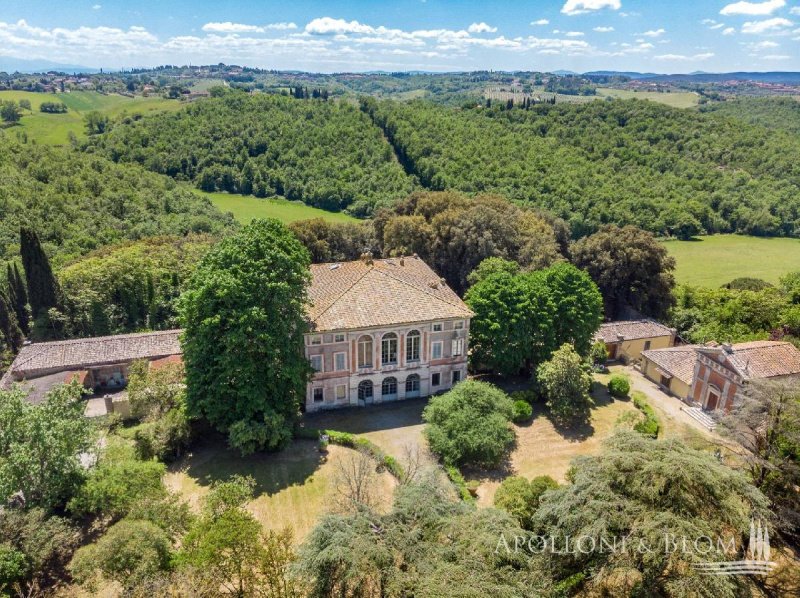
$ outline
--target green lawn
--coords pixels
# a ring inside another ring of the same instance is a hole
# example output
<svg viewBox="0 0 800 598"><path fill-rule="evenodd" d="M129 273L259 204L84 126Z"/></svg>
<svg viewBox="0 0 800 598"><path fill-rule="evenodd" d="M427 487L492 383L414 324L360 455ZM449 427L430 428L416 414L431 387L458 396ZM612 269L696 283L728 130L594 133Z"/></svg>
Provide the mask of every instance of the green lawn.
<svg viewBox="0 0 800 598"><path fill-rule="evenodd" d="M781 276L792 270L800 270L800 240L783 238L766 238L735 235L714 235L691 241L666 241L665 245L670 253L677 261L676 278L679 283L713 287L718 287L738 277L749 277L760 278L775 284Z"/></svg>
<svg viewBox="0 0 800 598"><path fill-rule="evenodd" d="M84 137L84 115L91 111L99 111L113 118L125 113L134 114L144 114L169 110L178 110L183 104L177 100L168 100L159 96L147 97L137 96L133 98L116 94L106 95L89 91L78 91L54 94L19 91L0 91L0 100L30 100L32 112L24 111L19 125L7 128L7 132L12 135L18 132L27 134L29 140L34 140L40 143L52 145L60 145L67 144L69 140L69 133L73 132L78 138ZM68 112L64 114L46 114L39 111L40 104L47 102L62 102L68 106Z"/></svg>
<svg viewBox="0 0 800 598"><path fill-rule="evenodd" d="M208 197L217 208L224 212L231 212L237 221L247 223L256 218L276 218L285 223L315 218L322 218L329 221L336 222L356 221L353 217L343 213L331 212L284 199L260 199L253 196L246 196L224 193L212 193L196 191Z"/></svg>
<svg viewBox="0 0 800 598"><path fill-rule="evenodd" d="M653 101L677 108L688 108L696 106L698 103L699 95L693 92L664 92L666 93L641 91L610 89L612 88L597 88L598 96L603 97L610 97L624 99L643 99Z"/></svg>

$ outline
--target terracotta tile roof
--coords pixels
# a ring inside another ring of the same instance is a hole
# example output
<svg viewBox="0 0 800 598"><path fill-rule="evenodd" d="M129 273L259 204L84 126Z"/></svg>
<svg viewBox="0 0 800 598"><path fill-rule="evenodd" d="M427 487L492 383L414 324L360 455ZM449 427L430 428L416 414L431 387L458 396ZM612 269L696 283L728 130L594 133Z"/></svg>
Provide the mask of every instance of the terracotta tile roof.
<svg viewBox="0 0 800 598"><path fill-rule="evenodd" d="M127 362L138 359L152 359L181 354L179 339L180 330L163 331L88 338L52 342L34 343L23 347L12 364L3 380L5 384L11 379L31 378L56 370L79 370L98 365Z"/></svg>
<svg viewBox="0 0 800 598"><path fill-rule="evenodd" d="M619 342L621 336L623 340L629 340L667 336L673 334L672 330L666 326L655 321L646 319L634 320L612 322L601 324L600 328L596 334L594 339L609 343Z"/></svg>
<svg viewBox="0 0 800 598"><path fill-rule="evenodd" d="M308 313L314 329L320 331L353 329L455 318L470 318L473 314L466 305L421 259L413 257L374 260L370 265L360 260L335 264L316 264L311 266L312 282L309 293L312 304Z"/></svg>
<svg viewBox="0 0 800 598"><path fill-rule="evenodd" d="M697 358L697 351L698 345L686 345L682 346L669 348L648 350L642 352L642 356L654 363L658 368L667 374L689 385L692 384L694 377L694 369Z"/></svg>
<svg viewBox="0 0 800 598"><path fill-rule="evenodd" d="M727 356L729 361L745 379L753 379L766 378L796 374L800 374L800 351L795 346L788 342L774 341L754 341L752 342L735 344L731 346L731 352Z"/></svg>

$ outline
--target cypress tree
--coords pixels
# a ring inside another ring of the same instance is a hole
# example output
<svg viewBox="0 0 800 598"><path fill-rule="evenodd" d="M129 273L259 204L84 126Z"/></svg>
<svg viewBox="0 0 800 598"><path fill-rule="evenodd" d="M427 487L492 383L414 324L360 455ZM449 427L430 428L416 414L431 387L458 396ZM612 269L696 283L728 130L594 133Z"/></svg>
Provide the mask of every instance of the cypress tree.
<svg viewBox="0 0 800 598"><path fill-rule="evenodd" d="M45 313L51 308L59 307L59 288L48 259L42 247L37 232L21 226L20 235L21 255L27 282L28 297L31 307L32 315L34 319Z"/></svg>
<svg viewBox="0 0 800 598"><path fill-rule="evenodd" d="M6 344L15 354L22 345L23 339L22 333L18 326L15 314L9 305L8 299L4 292L0 292L0 334Z"/></svg>
<svg viewBox="0 0 800 598"><path fill-rule="evenodd" d="M24 334L29 334L29 318L27 308L28 298L25 286L16 263L12 265L10 262L7 266L7 274L9 294L9 305L16 315L17 321L20 328Z"/></svg>

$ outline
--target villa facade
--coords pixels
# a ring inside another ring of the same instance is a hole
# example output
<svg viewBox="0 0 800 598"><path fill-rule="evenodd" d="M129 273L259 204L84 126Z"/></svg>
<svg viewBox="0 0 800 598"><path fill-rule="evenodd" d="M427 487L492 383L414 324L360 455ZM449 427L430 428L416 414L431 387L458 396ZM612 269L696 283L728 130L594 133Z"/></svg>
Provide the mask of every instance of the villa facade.
<svg viewBox="0 0 800 598"><path fill-rule="evenodd" d="M426 396L447 390L466 377L470 318L473 314L457 295L418 257L377 260L366 258L353 262L311 265L312 284L309 292L312 304L308 314L312 331L305 336L305 351L315 373L307 387L306 412L346 406L360 406Z"/></svg>

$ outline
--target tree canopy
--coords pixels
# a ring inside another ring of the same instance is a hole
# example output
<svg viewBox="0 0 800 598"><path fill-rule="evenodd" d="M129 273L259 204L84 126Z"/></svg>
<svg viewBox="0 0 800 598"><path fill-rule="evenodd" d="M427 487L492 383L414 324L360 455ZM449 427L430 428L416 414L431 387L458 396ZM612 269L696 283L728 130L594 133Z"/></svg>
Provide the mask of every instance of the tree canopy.
<svg viewBox="0 0 800 598"><path fill-rule="evenodd" d="M305 396L310 369L304 350L309 259L308 252L290 231L276 219L253 221L236 234L224 239L203 257L189 282L180 302L180 318L184 329L183 346L187 380L187 405L192 415L206 418L212 425L228 434L230 444L245 453L284 447L292 437L294 424Z"/></svg>

